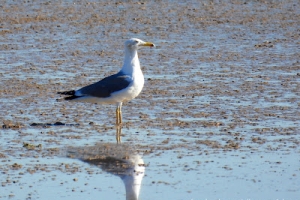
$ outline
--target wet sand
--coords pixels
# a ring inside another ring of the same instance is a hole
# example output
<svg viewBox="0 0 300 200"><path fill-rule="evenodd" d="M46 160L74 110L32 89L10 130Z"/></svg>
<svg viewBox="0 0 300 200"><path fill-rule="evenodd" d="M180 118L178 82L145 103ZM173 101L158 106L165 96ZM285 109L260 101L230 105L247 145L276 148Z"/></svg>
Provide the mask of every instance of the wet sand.
<svg viewBox="0 0 300 200"><path fill-rule="evenodd" d="M124 199L124 191L115 185L104 189L92 190L98 183L96 178L89 176L90 171L108 179L104 172L67 156L68 149L87 147L92 153L96 143L115 146L115 105L94 105L56 101L61 98L55 92L82 87L118 71L123 63L123 43L127 38L135 37L155 43L157 48L140 50L139 55L145 78L145 86L140 96L123 106L124 126L122 132L122 143L129 144L143 156L147 164L145 182L142 188L141 199L277 199L294 199L299 196L300 92L300 42L299 19L300 9L297 1L290 0L279 2L199 1L179 2L83 2L79 1L57 2L28 2L8 1L1 6L0 23L0 68L1 88L0 121L2 125L0 132L1 189L0 198L25 199L44 199L50 184L60 198L79 198L113 195L112 199ZM74 186L73 177L79 177L78 185ZM82 182L87 177L94 180ZM224 182L233 187L227 189ZM258 191L255 195L250 191ZM196 188L201 185L201 190Z"/></svg>

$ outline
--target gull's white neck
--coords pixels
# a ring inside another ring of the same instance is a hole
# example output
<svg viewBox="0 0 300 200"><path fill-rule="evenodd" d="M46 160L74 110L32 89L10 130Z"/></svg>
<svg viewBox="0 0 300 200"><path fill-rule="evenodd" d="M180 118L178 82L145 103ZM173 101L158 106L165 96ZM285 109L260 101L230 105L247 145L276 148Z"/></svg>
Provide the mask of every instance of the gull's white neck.
<svg viewBox="0 0 300 200"><path fill-rule="evenodd" d="M123 66L121 70L124 73L129 75L133 75L138 69L140 72L140 63L138 58L138 54L136 49L131 49L125 48L125 56Z"/></svg>

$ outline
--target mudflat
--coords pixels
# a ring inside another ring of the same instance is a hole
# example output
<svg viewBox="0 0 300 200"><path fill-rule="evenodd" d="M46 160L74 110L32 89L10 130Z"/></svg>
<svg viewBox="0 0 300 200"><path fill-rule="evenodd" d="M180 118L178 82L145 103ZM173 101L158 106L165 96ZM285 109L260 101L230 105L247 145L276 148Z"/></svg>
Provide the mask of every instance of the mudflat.
<svg viewBox="0 0 300 200"><path fill-rule="evenodd" d="M97 154L103 158L114 157L120 158L119 148L115 143L115 105L98 105L61 101L56 92L83 87L119 71L123 61L123 42L132 37L155 43L157 48L139 50L139 56L145 77L144 89L138 97L123 106L123 118L122 141L129 153L136 152L143 156L146 166L140 199L295 199L299 197L300 91L300 9L298 1L224 1L171 1L129 2L105 1L96 2L78 1L7 1L1 5L0 22L0 120L2 124L0 130L0 167L1 173L0 198L25 199L44 199L48 198L69 199L97 198L104 199L124 199L125 191L120 180L96 167L82 162L82 156L94 158ZM109 154L104 150L118 148Z"/></svg>

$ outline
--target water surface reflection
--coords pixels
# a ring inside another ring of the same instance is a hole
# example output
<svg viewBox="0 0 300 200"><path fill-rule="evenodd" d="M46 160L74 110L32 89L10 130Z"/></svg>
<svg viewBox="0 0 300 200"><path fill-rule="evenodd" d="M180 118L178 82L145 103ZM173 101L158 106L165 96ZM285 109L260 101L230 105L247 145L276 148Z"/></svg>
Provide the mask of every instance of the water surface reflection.
<svg viewBox="0 0 300 200"><path fill-rule="evenodd" d="M121 178L125 186L126 194L126 200L138 200L139 195L143 178L145 173L145 166L144 162L142 158L131 145L125 144L99 143L93 146L83 147L68 147L68 157L81 160L82 161L101 168L104 171L119 177Z"/></svg>

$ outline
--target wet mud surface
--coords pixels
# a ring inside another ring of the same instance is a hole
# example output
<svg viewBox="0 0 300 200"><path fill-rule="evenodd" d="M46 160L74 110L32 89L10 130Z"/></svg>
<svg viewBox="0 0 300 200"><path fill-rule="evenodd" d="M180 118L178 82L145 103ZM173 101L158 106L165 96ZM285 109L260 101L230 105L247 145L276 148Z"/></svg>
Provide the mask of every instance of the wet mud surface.
<svg viewBox="0 0 300 200"><path fill-rule="evenodd" d="M122 143L131 146L129 153L136 152L142 155L147 166L140 196L143 199L297 199L300 191L299 167L300 121L300 9L298 1L225 1L190 1L186 3L169 1L141 2L131 2L33 1L8 1L1 5L0 24L0 112L0 141L0 168L1 172L0 199L44 199L50 195L47 187L57 192L53 197L69 199L96 198L126 199L123 183L104 170L81 161L80 152L91 152L91 157L100 154L104 160L109 157L98 148L117 148L115 138L115 105L97 105L63 102L55 92L79 88L118 71L123 63L123 44L126 39L134 37L155 43L157 48L141 49L139 55L145 78L145 85L142 94L122 107L123 115ZM70 149L77 152L75 157L69 156ZM118 158L118 150L112 156Z"/></svg>

